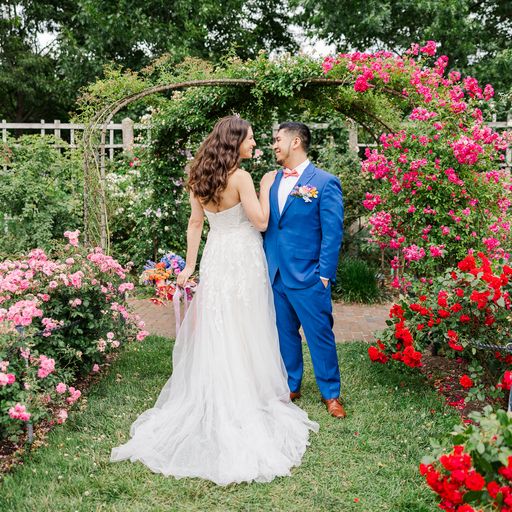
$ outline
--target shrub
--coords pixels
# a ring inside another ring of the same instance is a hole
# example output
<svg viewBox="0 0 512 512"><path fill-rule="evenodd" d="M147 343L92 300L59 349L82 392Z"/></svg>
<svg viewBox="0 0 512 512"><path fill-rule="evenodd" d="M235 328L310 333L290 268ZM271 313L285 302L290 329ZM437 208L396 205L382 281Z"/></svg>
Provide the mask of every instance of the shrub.
<svg viewBox="0 0 512 512"><path fill-rule="evenodd" d="M457 426L447 439L433 441L434 456L425 457L420 466L420 471L429 486L441 499L439 506L442 510L460 512L475 512L482 509L509 512L512 508L512 414L501 410L494 413L489 405L482 414L474 412L470 416L473 423L463 426Z"/></svg>
<svg viewBox="0 0 512 512"><path fill-rule="evenodd" d="M34 247L39 247L45 250L51 249L61 237L67 226L74 226L81 229L83 210L83 192L81 155L66 148L60 149L56 146L65 144L62 140L49 136L32 135L10 140L2 148L0 158L7 166L5 170L0 167L0 230L2 234L0 245L0 255L11 255L24 253Z"/></svg>
<svg viewBox="0 0 512 512"><path fill-rule="evenodd" d="M408 287L411 276L434 276L444 268L448 262L464 257L468 249L487 250L492 257L503 258L507 249L506 242L510 234L510 175L498 168L508 144L507 135L500 135L484 124L482 111L494 93L490 84L482 88L473 77L462 77L456 70L446 74L448 59L445 55L435 59L436 43L430 40L423 48L415 44L404 56L397 56L389 52L342 54L325 59L324 70L328 77L353 79L354 90L370 104L379 90L389 91L391 99L406 105L407 118L400 128L381 134L377 149L366 149L362 170L372 176L377 186L368 191L363 205L372 213L369 220L373 242L387 252L389 264L396 273L395 287Z"/></svg>
<svg viewBox="0 0 512 512"><path fill-rule="evenodd" d="M125 292L133 288L133 284L126 281L128 270L98 248L88 251L78 246L78 231L65 233L70 242L60 249L60 258L51 260L42 249L34 249L24 259L3 261L0 265L0 438L17 436L26 422L52 417L59 423L65 421L66 412L60 405L75 402L81 393L69 385L80 375L97 369L107 354L118 348L122 342L135 337L140 341L147 335L141 322L128 311L125 301Z"/></svg>
<svg viewBox="0 0 512 512"><path fill-rule="evenodd" d="M375 303L381 299L382 294L376 278L377 273L376 269L369 265L366 261L349 257L345 257L340 260L337 270L336 282L333 287L333 295L335 299L342 299L347 302Z"/></svg>
<svg viewBox="0 0 512 512"><path fill-rule="evenodd" d="M421 366L422 351L432 343L437 344L442 352L450 357L463 356L473 361L474 372L471 376L470 394L479 394L483 400L483 383L479 381L483 363L487 371L491 370L502 379L495 388L488 389L493 394L501 389L511 389L507 371L512 361L512 355L507 355L505 348L512 338L511 308L512 282L512 267L504 262L492 261L480 252L477 258L472 254L461 260L455 268L448 269L444 275L432 280L424 279L415 289L413 294L404 297L390 309L389 327L380 334L376 345L369 348L369 355L372 360L384 363L391 358L412 367ZM495 350L481 350L479 344L495 346Z"/></svg>

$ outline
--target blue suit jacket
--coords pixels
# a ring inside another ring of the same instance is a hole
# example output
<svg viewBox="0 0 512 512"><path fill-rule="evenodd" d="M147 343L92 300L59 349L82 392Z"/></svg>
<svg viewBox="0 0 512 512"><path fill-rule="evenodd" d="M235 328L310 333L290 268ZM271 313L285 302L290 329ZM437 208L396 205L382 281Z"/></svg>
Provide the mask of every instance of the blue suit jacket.
<svg viewBox="0 0 512 512"><path fill-rule="evenodd" d="M264 235L264 244L269 270L270 279L272 284L279 269L284 285L294 289L306 288L315 285L321 276L335 281L338 258L343 236L343 201L341 185L339 179L333 175L317 168L310 163L297 182L297 186L307 185L316 187L319 196L306 203L303 198L289 195L280 215L278 204L278 189L284 172L279 171L270 192L270 217L267 230Z"/></svg>

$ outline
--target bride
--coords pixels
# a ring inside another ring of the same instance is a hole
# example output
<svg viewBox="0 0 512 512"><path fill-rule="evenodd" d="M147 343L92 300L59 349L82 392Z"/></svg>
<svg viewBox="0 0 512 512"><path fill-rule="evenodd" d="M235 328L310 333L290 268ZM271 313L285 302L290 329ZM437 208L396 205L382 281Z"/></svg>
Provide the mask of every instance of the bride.
<svg viewBox="0 0 512 512"><path fill-rule="evenodd" d="M141 461L153 471L176 477L200 477L222 485L251 481L268 482L278 476L290 475L290 469L300 464L307 446L310 430L318 431L318 424L309 420L306 413L291 402L286 373L280 354L273 299L260 231L266 230L269 216L269 191L275 177L275 172L268 173L261 179L259 200L250 174L239 168L240 159L251 158L255 144L250 123L236 116L229 116L220 120L202 144L190 167L188 187L192 209L187 232L187 249L186 266L178 277L178 285L183 285L194 272L205 214L209 222L210 229L200 265L200 283L177 336L173 354L173 373L163 388L154 406L140 415L130 428L131 439L127 443L112 450L111 461Z"/></svg>

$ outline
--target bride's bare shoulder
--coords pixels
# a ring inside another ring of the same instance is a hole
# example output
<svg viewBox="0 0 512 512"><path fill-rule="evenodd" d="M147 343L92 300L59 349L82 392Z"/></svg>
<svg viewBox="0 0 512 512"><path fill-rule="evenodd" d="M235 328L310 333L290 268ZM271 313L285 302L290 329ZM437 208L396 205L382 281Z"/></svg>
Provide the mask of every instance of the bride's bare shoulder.
<svg viewBox="0 0 512 512"><path fill-rule="evenodd" d="M247 171L243 169L239 168L232 173L232 174L230 178L235 182L233 183L240 183L249 180L253 181L252 180L251 174Z"/></svg>

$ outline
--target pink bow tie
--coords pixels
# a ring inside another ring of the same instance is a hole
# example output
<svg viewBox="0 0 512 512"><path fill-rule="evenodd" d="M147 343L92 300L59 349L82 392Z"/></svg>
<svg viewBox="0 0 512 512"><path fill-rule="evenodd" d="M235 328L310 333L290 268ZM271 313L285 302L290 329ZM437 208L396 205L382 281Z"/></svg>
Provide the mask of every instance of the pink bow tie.
<svg viewBox="0 0 512 512"><path fill-rule="evenodd" d="M293 177L298 177L299 175L300 174L296 171L298 170L285 168L284 167L283 172L284 178Z"/></svg>

